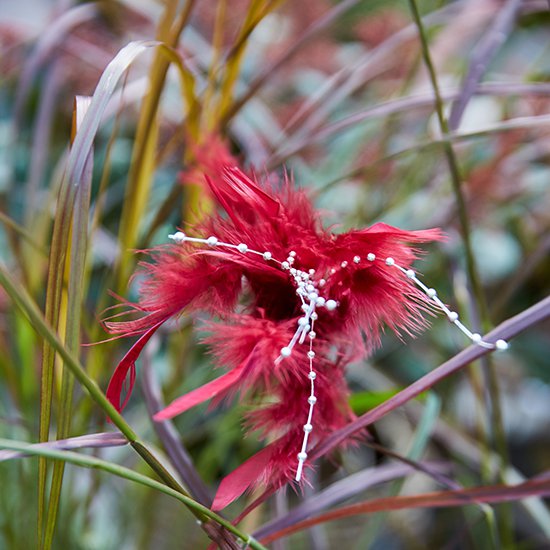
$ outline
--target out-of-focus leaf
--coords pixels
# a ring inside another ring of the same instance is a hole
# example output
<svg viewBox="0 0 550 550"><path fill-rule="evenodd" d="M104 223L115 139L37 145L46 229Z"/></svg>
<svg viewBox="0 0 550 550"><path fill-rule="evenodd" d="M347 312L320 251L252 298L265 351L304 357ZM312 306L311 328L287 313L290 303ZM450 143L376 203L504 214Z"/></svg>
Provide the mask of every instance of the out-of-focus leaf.
<svg viewBox="0 0 550 550"><path fill-rule="evenodd" d="M262 538L262 542L266 544L282 537L325 522L361 514L366 514L384 511L392 511L410 508L432 508L462 506L483 503L491 503L512 502L517 500L534 496L550 496L550 481L548 477L535 479L513 486L499 485L478 487L453 491L446 491L410 496L402 496L376 499L340 508L332 511L298 523L293 526L280 530L269 536Z"/></svg>
<svg viewBox="0 0 550 550"><path fill-rule="evenodd" d="M159 27L158 36L161 41L157 43L160 47L154 59L149 76L149 88L140 112L130 168L120 217L119 238L120 254L116 271L116 288L119 293L125 288L132 266L131 258L138 239L139 226L147 208L147 202L156 167L156 152L159 124L157 115L160 100L170 62L174 63L178 70L181 79L183 96L187 106L186 125L188 132L196 138L198 130L199 105L195 93L195 78L172 47L176 48L181 34L191 14L196 0L188 0L178 16L174 19L177 9L178 2L168 2Z"/></svg>
<svg viewBox="0 0 550 550"><path fill-rule="evenodd" d="M179 436L171 420L155 422L152 418L157 412L164 408L158 383L154 376L148 359L145 357L142 372L142 389L150 417L157 434L164 446L173 466L178 472L185 485L196 499L204 505L210 506L213 501L207 487L198 474L187 451L183 446Z"/></svg>
<svg viewBox="0 0 550 550"><path fill-rule="evenodd" d="M349 403L354 413L358 415L361 415L386 401L401 390L397 388L393 390L373 392L367 391L357 392L352 394L349 399Z"/></svg>
<svg viewBox="0 0 550 550"><path fill-rule="evenodd" d="M128 441L122 434L113 432L103 432L105 433L89 434L70 438L31 445L31 449L40 448L58 450L68 450L90 448L103 448L127 445ZM32 456L32 452L17 451L9 450L4 450L0 452L0 461L2 461Z"/></svg>
<svg viewBox="0 0 550 550"><path fill-rule="evenodd" d="M373 487L418 472L412 466L404 464L392 464L371 468L367 468L334 483L322 491L308 498L284 516L269 522L258 529L254 534L256 538L261 539L295 524L336 504L359 494ZM425 467L443 474L449 468L449 464L433 463L426 463Z"/></svg>
<svg viewBox="0 0 550 550"><path fill-rule="evenodd" d="M224 122L230 119L237 114L242 107L252 98L256 95L259 90L299 51L321 32L331 25L344 13L358 4L362 0L344 0L333 6L322 18L313 22L299 37L298 40L289 47L279 58L264 69L251 83L246 93L240 97L233 103L225 114L224 118Z"/></svg>
<svg viewBox="0 0 550 550"><path fill-rule="evenodd" d="M35 249L42 255L47 255L47 253L36 241L35 237L24 228L4 213L0 211L0 220L4 225L12 230L18 234L23 238Z"/></svg>
<svg viewBox="0 0 550 550"><path fill-rule="evenodd" d="M15 128L17 129L21 122L21 118L22 110L29 93L33 81L41 66L55 48L73 28L95 17L98 8L92 3L85 4L76 6L71 9L66 11L54 20L41 34L32 54L28 58L23 68L15 101Z"/></svg>

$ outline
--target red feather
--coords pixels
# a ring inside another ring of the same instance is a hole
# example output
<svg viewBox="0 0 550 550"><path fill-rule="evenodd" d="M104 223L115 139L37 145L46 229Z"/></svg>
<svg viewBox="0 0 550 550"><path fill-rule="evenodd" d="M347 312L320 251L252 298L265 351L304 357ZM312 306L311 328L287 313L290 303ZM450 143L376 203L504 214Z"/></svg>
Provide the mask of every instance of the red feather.
<svg viewBox="0 0 550 550"><path fill-rule="evenodd" d="M256 480L261 477L270 461L274 445L269 445L254 455L242 464L230 474L223 479L215 496L212 506L212 510L221 510L236 499L253 486Z"/></svg>
<svg viewBox="0 0 550 550"><path fill-rule="evenodd" d="M220 400L234 390L254 404L246 418L247 427L270 444L223 480L213 507L220 510L248 489L262 484L272 488L281 486L295 475L299 448L308 411L307 397L310 391L308 345L296 345L290 357L277 362L281 348L288 344L303 313L295 282L277 263L264 260L261 255L219 246L214 248L186 241L161 247L154 251L155 262L141 264L139 274L143 276L138 304L130 304L129 310L142 316L125 322L110 320L105 326L114 334L128 335L143 334L116 369L108 391L109 398L119 406L123 382L129 371L131 384L137 356L154 331L166 320L185 311L199 311L215 315L221 320L211 324L211 335L205 341L211 348L218 366L229 370L226 374L176 400L156 415L155 420L171 418L208 399ZM311 445L348 422L354 417L347 404L348 391L344 376L345 365L351 360L364 357L380 344L380 332L387 326L397 333L413 333L426 325L423 314L430 311L429 301L399 270L385 263L384 259L391 256L400 267L408 269L420 254L414 245L441 239L440 230L406 231L381 223L337 235L322 227L318 214L304 191L295 188L289 179L267 182L262 186L235 166L208 159L207 185L225 214L212 214L196 225L192 234L204 238L215 236L220 242L235 245L242 243L261 253L267 251L280 262L286 259L291 251L295 252L293 268L314 271L316 279L325 278L322 294L339 303L335 311L319 308L315 329L315 394L317 399ZM367 261L368 254L375 254L377 261Z"/></svg>
<svg viewBox="0 0 550 550"><path fill-rule="evenodd" d="M243 367L238 367L210 382L173 401L170 405L155 414L154 420L158 421L170 419L207 400L211 399L228 390L239 381L242 374Z"/></svg>
<svg viewBox="0 0 550 550"><path fill-rule="evenodd" d="M167 319L163 319L148 329L130 349L119 363L116 368L111 378L106 392L106 396L119 412L124 409L130 397L135 381L135 363L141 352L150 339L154 334ZM121 405L121 397L126 379L128 378L128 385L125 398Z"/></svg>

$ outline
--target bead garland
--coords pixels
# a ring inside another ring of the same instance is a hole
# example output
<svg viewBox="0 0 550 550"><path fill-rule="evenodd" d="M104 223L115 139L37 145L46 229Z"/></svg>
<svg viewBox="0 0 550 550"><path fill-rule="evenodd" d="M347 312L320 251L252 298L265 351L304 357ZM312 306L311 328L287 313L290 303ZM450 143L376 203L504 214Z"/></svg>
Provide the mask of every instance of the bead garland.
<svg viewBox="0 0 550 550"><path fill-rule="evenodd" d="M326 278L317 279L315 269L305 271L292 267L296 260L296 252L291 250L285 260L275 259L270 251L259 251L252 249L245 243L233 244L220 241L217 237L200 238L190 237L180 231L167 236L177 244L186 242L204 244L209 246L235 250L240 253L260 256L267 262L271 262L288 272L301 302L304 315L298 319L298 326L289 343L280 350L280 355L275 359L276 364L291 356L296 344L303 344L307 336L309 340L309 349L307 353L309 364L310 393L307 399L309 409L306 422L303 426L304 434L300 451L297 455L298 463L295 481L301 481L304 463L307 459L307 449L309 437L313 430L313 414L317 399L315 392L315 380L317 375L314 369L315 352L313 346L316 335L314 328L315 322L318 318L316 308L324 308L331 313L340 305L335 300L323 295L321 289L326 285ZM386 266L397 269L403 273L405 277L422 290L431 301L442 311L453 324L475 344L487 349L504 350L508 348L508 343L500 338L494 344L483 340L480 334L471 332L459 319L458 313L451 310L440 300L435 289L426 286L417 276L414 270L404 268L396 263L393 258L388 257L383 260ZM375 253L369 253L363 258L371 263L378 261ZM358 255L354 255L351 260L355 265L364 260ZM344 269L349 265L348 261L341 261L339 268ZM337 272L333 267L329 272L329 276Z"/></svg>

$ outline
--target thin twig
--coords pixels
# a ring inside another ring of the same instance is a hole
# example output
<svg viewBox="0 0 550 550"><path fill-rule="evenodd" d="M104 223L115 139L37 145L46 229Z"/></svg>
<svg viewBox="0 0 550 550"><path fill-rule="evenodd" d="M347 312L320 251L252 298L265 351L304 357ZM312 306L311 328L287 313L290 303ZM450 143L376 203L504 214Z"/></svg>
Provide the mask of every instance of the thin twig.
<svg viewBox="0 0 550 550"><path fill-rule="evenodd" d="M484 328L490 325L488 307L481 283L472 246L470 221L462 188L462 177L457 158L452 145L449 141L444 141L443 148L449 169L457 207L466 261L466 266L469 282L473 296L471 304L474 321L480 318ZM507 459L507 451L501 411L498 384L493 365L487 360L483 365L483 370L488 386L490 401L488 408L488 416L491 421L489 425L493 428L497 448L503 459L503 463L500 473L502 477ZM422 56L424 60L435 97L435 108L441 132L445 138L450 134L450 128L444 113L444 109L435 68L432 61L427 38L417 6L416 0L409 0L409 4L420 38ZM510 521L503 521L501 525L503 534L507 541L511 540ZM475 389L478 385L477 376L472 372L472 384ZM484 395L478 395L480 404L484 403Z"/></svg>

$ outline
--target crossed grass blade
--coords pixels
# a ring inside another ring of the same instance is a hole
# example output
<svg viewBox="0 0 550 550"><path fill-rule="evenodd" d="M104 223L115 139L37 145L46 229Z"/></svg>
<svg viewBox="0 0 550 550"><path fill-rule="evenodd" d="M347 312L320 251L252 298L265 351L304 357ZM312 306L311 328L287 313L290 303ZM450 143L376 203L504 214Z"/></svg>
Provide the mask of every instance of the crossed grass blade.
<svg viewBox="0 0 550 550"><path fill-rule="evenodd" d="M445 491L409 496L401 496L376 499L336 509L303 521L294 525L262 538L260 542L267 544L282 537L322 523L361 514L367 514L386 511L393 511L411 508L434 508L459 506L460 507L474 504L511 502L534 496L550 496L550 480L547 476L534 479L512 486L501 485L485 486L452 491Z"/></svg>
<svg viewBox="0 0 550 550"><path fill-rule="evenodd" d="M200 505L194 501L175 479L158 460L146 444L142 442L132 428L118 412L98 386L96 382L90 378L76 357L68 350L52 328L48 324L41 311L23 287L16 282L4 265L0 264L0 284L5 290L8 295L25 315L34 329L59 355L67 367L78 381L87 391L91 397L124 435L133 448L158 476L164 483L167 490L179 493L182 501L187 504L190 500L198 506L189 505L188 507L201 523L202 527L213 540L222 544L222 548L233 548L234 544L222 523L213 524L208 520L212 515L202 514ZM56 452L49 449L40 448L34 450L35 454L45 458ZM5 448L16 450L26 450L11 446L9 441L4 440Z"/></svg>
<svg viewBox="0 0 550 550"><path fill-rule="evenodd" d="M76 465L82 467L98 469L158 491L178 500L199 517L206 518L223 527L254 550L267 550L263 545L234 526L230 522L186 495L153 479L128 468L94 457L84 455L71 451L67 451L42 445L34 445L12 440L0 439L0 449L5 449L26 455L35 455Z"/></svg>

